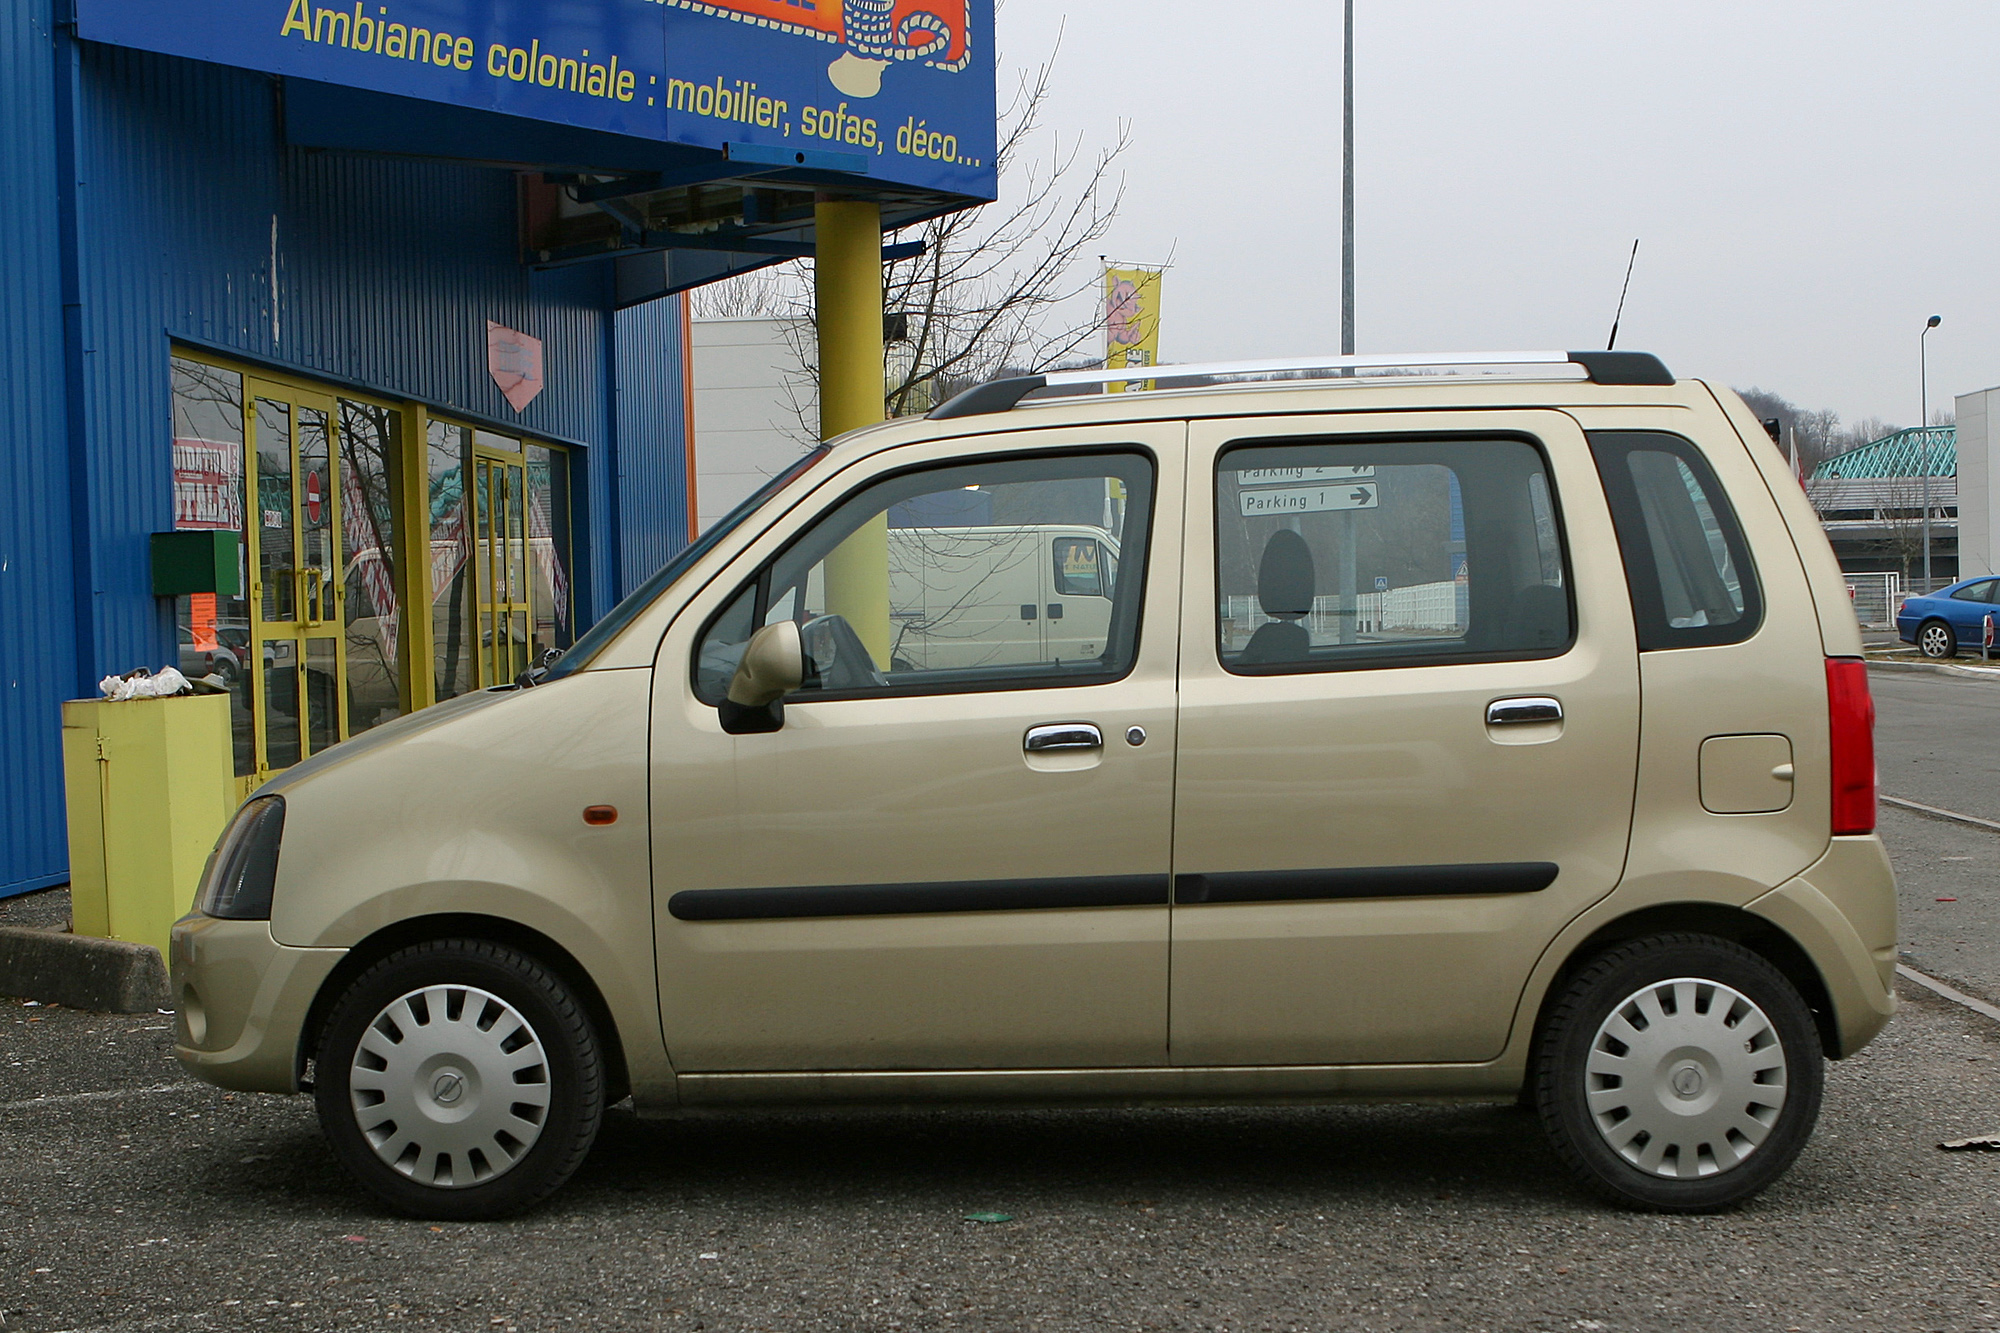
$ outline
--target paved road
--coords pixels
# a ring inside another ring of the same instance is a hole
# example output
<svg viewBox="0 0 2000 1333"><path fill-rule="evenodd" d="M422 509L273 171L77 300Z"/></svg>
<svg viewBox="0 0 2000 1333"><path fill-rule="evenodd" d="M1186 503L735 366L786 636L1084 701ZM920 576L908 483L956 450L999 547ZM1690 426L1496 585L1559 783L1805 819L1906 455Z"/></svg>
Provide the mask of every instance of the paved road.
<svg viewBox="0 0 2000 1333"><path fill-rule="evenodd" d="M1984 998L2000 1004L2000 833L1908 813L1884 803L1880 823L1898 873L1905 962ZM2000 823L2000 683L1924 674L1876 672L1869 678L1878 713L1877 754L1882 793Z"/></svg>
<svg viewBox="0 0 2000 1333"><path fill-rule="evenodd" d="M1883 793L2000 822L2000 683L1922 673L1872 671L1869 684L1877 707L1877 755Z"/></svg>
<svg viewBox="0 0 2000 1333"><path fill-rule="evenodd" d="M1613 1331L2000 1330L2000 1155L1939 1153L1937 1140L2000 1129L2000 1026L1908 987L1904 1012L1869 1050L1831 1068L1821 1129L1791 1175L1743 1211L1714 1218L1665 1218L1601 1208L1563 1179L1528 1115L1494 1108L762 1115L657 1124L616 1111L578 1181L543 1211L503 1225L435 1225L384 1216L339 1175L304 1099L229 1095L183 1079L168 1056L166 1019L85 1014L0 1000L0 1326L7 1331L414 1328L462 1330L1510 1330ZM1903 881L1905 933L1913 964L2000 1000L1991 942L2000 932L2000 836L1885 809L1882 826ZM1979 749L2000 685L1876 675L1885 790L1965 811L1981 771L1956 783L1931 769ZM16 923L61 915L52 896L5 906ZM987 1210L1012 1214L1004 1224L964 1221Z"/></svg>

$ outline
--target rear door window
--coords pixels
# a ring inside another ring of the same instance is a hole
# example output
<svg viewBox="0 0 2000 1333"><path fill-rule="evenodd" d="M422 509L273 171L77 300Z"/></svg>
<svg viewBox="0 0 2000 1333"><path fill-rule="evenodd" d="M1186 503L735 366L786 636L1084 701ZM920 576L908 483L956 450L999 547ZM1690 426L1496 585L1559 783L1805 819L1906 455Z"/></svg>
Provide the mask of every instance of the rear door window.
<svg viewBox="0 0 2000 1333"><path fill-rule="evenodd" d="M1331 440L1246 441L1222 451L1217 464L1218 652L1225 669L1245 675L1557 656L1573 639L1573 613L1558 509L1546 462L1537 444L1518 438L1387 438Z"/></svg>
<svg viewBox="0 0 2000 1333"><path fill-rule="evenodd" d="M1741 528L1707 460L1688 439L1662 432L1594 432L1589 439L1609 501L1633 600L1639 648L1649 650L1735 643L1751 637L1761 621L1760 591Z"/></svg>

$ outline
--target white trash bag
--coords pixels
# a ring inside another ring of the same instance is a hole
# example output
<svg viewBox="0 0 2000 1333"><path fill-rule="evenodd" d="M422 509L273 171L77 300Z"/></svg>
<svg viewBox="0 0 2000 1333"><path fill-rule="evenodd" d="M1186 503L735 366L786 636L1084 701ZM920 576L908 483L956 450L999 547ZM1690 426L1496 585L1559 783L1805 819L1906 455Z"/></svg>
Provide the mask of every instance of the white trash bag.
<svg viewBox="0 0 2000 1333"><path fill-rule="evenodd" d="M106 700L123 701L134 699L169 697L194 693L194 688L184 675L174 667L164 666L156 673L150 673L141 668L122 676L107 676L100 681L99 687Z"/></svg>

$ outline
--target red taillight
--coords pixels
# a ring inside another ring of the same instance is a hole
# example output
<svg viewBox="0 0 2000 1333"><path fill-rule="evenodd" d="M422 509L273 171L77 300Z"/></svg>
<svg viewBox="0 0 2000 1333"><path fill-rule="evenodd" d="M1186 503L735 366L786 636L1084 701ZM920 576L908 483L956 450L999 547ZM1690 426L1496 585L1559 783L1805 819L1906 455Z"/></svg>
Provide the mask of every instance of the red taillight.
<svg viewBox="0 0 2000 1333"><path fill-rule="evenodd" d="M1830 730L1831 786L1831 830L1834 835L1872 833L1876 825L1876 774L1872 734L1874 713L1864 661L1851 658L1829 658L1826 662Z"/></svg>

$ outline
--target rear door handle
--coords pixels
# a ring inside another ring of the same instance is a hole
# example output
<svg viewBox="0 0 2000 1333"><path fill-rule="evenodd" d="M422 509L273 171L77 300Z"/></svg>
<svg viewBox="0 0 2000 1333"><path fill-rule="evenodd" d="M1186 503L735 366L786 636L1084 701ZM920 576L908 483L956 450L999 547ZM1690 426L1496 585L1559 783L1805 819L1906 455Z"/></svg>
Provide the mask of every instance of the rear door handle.
<svg viewBox="0 0 2000 1333"><path fill-rule="evenodd" d="M1093 749L1103 747L1102 733L1096 725L1087 723L1063 723L1042 725L1030 728L1024 737L1024 750L1031 753L1059 750Z"/></svg>
<svg viewBox="0 0 2000 1333"><path fill-rule="evenodd" d="M1534 696L1509 698L1492 701L1486 708L1486 723L1490 726L1558 722L1565 716L1560 701L1552 697Z"/></svg>

